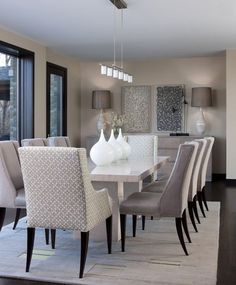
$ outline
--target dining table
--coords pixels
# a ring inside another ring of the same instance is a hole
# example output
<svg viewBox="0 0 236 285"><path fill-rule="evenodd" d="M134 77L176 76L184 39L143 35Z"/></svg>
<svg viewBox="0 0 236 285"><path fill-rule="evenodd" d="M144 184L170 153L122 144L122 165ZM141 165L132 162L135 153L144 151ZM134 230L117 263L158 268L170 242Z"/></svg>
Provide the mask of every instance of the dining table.
<svg viewBox="0 0 236 285"><path fill-rule="evenodd" d="M155 173L168 161L169 157L168 156L144 157L140 157L135 158L133 157L129 159L125 160L120 160L109 165L103 166L96 166L88 157L88 167L90 175L91 180L95 190L98 190L103 188L107 188L110 196L113 202L112 206L113 228L112 236L114 241L119 241L121 237L120 234L120 220L119 205L121 201L134 192L141 191L143 184L144 179L148 177L148 176L153 177L154 172ZM106 240L105 221L95 229L91 231L91 239L97 241Z"/></svg>

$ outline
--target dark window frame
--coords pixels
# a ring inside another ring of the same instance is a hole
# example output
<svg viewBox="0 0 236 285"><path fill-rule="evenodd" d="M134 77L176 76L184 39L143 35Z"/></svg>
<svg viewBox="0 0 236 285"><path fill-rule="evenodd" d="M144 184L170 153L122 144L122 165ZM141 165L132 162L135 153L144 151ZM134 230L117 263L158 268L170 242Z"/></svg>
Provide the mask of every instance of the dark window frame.
<svg viewBox="0 0 236 285"><path fill-rule="evenodd" d="M47 67L46 92L46 125L47 135L51 134L50 133L50 75L53 74L57 75L62 77L62 136L66 136L67 134L67 68L48 62L47 63Z"/></svg>
<svg viewBox="0 0 236 285"><path fill-rule="evenodd" d="M18 136L19 141L26 138L34 138L34 79L35 75L34 69L35 63L35 56L34 52L25 49L8 43L0 40L0 52L13 56L17 57L19 60L19 82L18 90L19 94L18 103L19 101L18 109L19 113Z"/></svg>

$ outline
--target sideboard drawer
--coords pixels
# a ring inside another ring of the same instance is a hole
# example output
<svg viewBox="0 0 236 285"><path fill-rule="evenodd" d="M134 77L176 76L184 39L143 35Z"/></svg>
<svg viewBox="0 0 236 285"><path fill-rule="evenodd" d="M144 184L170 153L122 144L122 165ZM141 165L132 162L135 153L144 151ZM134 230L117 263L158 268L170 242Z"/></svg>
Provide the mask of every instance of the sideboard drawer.
<svg viewBox="0 0 236 285"><path fill-rule="evenodd" d="M175 162L177 155L178 150L177 148L175 149L160 149L159 147L158 151L158 155L161 156L169 156L170 158L169 157L169 162Z"/></svg>
<svg viewBox="0 0 236 285"><path fill-rule="evenodd" d="M162 149L169 149L178 148L178 147L181 142L181 138L179 137L168 137L168 138L166 137L158 136L158 148L160 149L164 148Z"/></svg>

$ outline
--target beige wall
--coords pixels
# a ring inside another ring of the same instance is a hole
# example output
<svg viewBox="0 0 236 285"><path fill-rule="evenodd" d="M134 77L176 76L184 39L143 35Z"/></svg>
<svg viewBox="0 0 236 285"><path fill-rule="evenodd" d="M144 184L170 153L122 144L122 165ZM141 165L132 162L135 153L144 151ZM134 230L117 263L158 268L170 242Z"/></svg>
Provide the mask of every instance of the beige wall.
<svg viewBox="0 0 236 285"><path fill-rule="evenodd" d="M226 131L227 145L227 149L226 160L227 162L226 166L227 174L227 179L236 179L236 122L236 50L227 50L226 55L226 73L227 79L226 83L227 91L227 107L226 118L227 126Z"/></svg>
<svg viewBox="0 0 236 285"><path fill-rule="evenodd" d="M147 61L131 61L126 63L126 69L135 76L134 85L153 85L153 86L165 84L185 84L186 90L187 101L190 102L191 94L191 88L195 86L209 86L213 88L214 94L214 106L206 110L205 115L208 122L208 127L207 134L216 136L216 142L214 147L213 160L213 173L225 173L225 163L226 117L226 77L225 56L219 57L186 58L174 59L167 59ZM99 89L110 89L113 94L113 109L118 112L121 112L121 88L122 84L127 85L117 80L100 75L100 70L98 62L84 62L80 64L81 71L81 142L84 147L86 144L86 137L92 135L96 135L96 125L98 110L91 110L91 96L92 90ZM189 104L188 111L188 115L187 130L192 134L196 133L195 129L194 122L198 114L198 108L192 108Z"/></svg>
<svg viewBox="0 0 236 285"><path fill-rule="evenodd" d="M46 62L49 61L56 64L64 66L68 69L68 135L70 136L73 145L78 145L79 143L80 126L79 113L80 82L79 73L79 65L78 61L59 55L46 48L42 45L22 36L12 32L0 28L0 40L23 48L35 52L35 137L46 137Z"/></svg>

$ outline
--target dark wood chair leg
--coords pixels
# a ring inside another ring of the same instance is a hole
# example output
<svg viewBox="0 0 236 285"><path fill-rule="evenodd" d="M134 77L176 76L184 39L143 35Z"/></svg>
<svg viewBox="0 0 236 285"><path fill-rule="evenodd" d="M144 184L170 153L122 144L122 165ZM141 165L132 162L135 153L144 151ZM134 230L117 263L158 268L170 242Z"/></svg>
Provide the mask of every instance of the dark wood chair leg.
<svg viewBox="0 0 236 285"><path fill-rule="evenodd" d="M86 261L88 248L89 236L89 231L87 232L81 232L81 248L80 265L80 269L79 278L83 278L83 275Z"/></svg>
<svg viewBox="0 0 236 285"><path fill-rule="evenodd" d="M197 232L198 232L195 221L193 211L193 203L194 202L190 201L188 203L188 209L191 222L196 233Z"/></svg>
<svg viewBox="0 0 236 285"><path fill-rule="evenodd" d="M45 240L47 246L49 243L49 229L45 229Z"/></svg>
<svg viewBox="0 0 236 285"><path fill-rule="evenodd" d="M21 209L22 208L17 208L16 213L15 219L13 227L13 229L14 231L18 223L20 217Z"/></svg>
<svg viewBox="0 0 236 285"><path fill-rule="evenodd" d="M55 229L51 229L51 245L52 249L55 249L55 245L56 235L56 230Z"/></svg>
<svg viewBox="0 0 236 285"><path fill-rule="evenodd" d="M145 230L145 216L142 216L142 230Z"/></svg>
<svg viewBox="0 0 236 285"><path fill-rule="evenodd" d="M112 250L112 216L111 216L107 218L106 221L106 226L107 240L108 254L111 254Z"/></svg>
<svg viewBox="0 0 236 285"><path fill-rule="evenodd" d="M0 231L1 231L4 221L5 218L6 208L4 208L0 207Z"/></svg>
<svg viewBox="0 0 236 285"><path fill-rule="evenodd" d="M193 200L193 208L194 214L196 218L198 223L201 224L200 219L198 213L196 201L196 195Z"/></svg>
<svg viewBox="0 0 236 285"><path fill-rule="evenodd" d="M133 237L136 237L136 232L137 220L137 216L135 215L132 216L133 224Z"/></svg>
<svg viewBox="0 0 236 285"><path fill-rule="evenodd" d="M189 242L190 243L191 243L191 239L189 233L187 224L186 209L185 209L182 215L182 223L184 231Z"/></svg>
<svg viewBox="0 0 236 285"><path fill-rule="evenodd" d="M27 228L27 251L26 268L26 272L29 272L32 256L34 244L35 232L35 228Z"/></svg>
<svg viewBox="0 0 236 285"><path fill-rule="evenodd" d="M205 194L205 185L202 190L202 199L204 204L207 211L209 211L209 210L206 199Z"/></svg>
<svg viewBox="0 0 236 285"><path fill-rule="evenodd" d="M153 220L153 216L151 216L151 220Z"/></svg>
<svg viewBox="0 0 236 285"><path fill-rule="evenodd" d="M176 228L179 240L182 247L186 255L188 255L188 254L185 244L183 236L182 227L182 218L175 218L176 226Z"/></svg>
<svg viewBox="0 0 236 285"><path fill-rule="evenodd" d="M121 248L122 252L125 252L125 246L126 230L126 215L122 214L120 215L121 231Z"/></svg>
<svg viewBox="0 0 236 285"><path fill-rule="evenodd" d="M206 218L206 217L203 206L202 197L202 192L200 191L198 191L197 194L198 201L200 209L204 218Z"/></svg>

